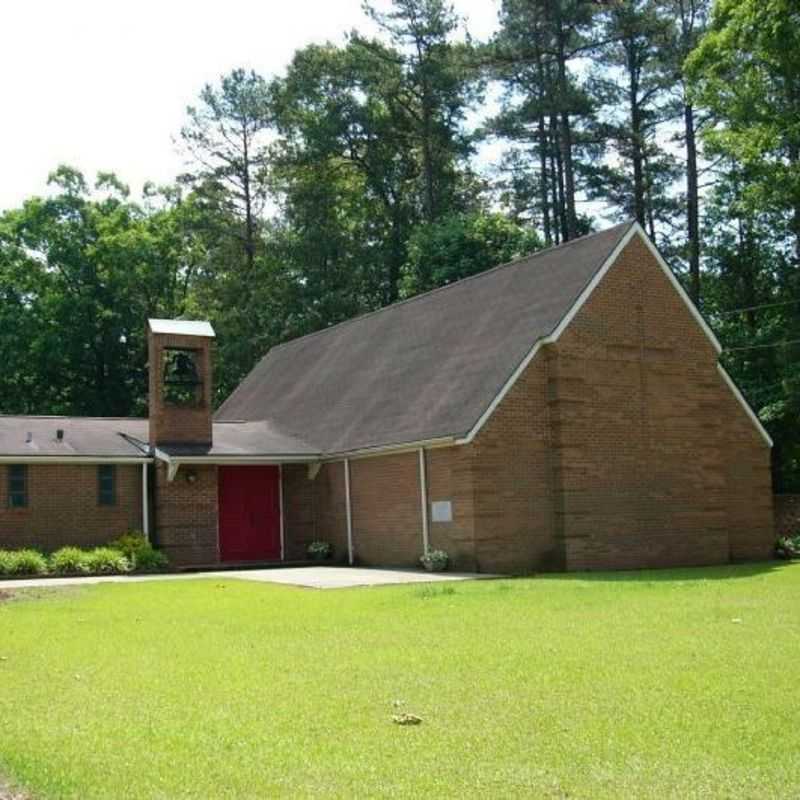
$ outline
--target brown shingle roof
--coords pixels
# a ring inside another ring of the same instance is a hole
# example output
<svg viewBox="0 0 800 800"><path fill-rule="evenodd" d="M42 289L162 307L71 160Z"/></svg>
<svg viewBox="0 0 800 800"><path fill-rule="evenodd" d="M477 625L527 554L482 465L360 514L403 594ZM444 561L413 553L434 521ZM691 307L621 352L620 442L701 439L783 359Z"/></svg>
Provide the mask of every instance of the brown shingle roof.
<svg viewBox="0 0 800 800"><path fill-rule="evenodd" d="M327 454L467 434L536 342L552 332L627 232L629 222L510 263L271 349L218 410L215 419L268 420L279 429L302 439Z"/></svg>

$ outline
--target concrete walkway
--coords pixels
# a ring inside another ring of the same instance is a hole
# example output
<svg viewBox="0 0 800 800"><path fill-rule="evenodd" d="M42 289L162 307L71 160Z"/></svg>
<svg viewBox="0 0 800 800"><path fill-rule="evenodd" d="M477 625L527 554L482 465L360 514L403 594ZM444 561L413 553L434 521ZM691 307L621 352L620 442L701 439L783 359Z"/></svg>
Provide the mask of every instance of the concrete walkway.
<svg viewBox="0 0 800 800"><path fill-rule="evenodd" d="M150 575L125 575L67 578L37 578L13 580L0 580L0 590L69 586L105 583L130 583L165 580L189 580L205 578L228 579L238 579L322 589L348 588L352 587L401 584L446 582L499 577L495 575L467 573L431 573L419 570L318 566L308 567L283 567L247 570L225 570L205 572Z"/></svg>

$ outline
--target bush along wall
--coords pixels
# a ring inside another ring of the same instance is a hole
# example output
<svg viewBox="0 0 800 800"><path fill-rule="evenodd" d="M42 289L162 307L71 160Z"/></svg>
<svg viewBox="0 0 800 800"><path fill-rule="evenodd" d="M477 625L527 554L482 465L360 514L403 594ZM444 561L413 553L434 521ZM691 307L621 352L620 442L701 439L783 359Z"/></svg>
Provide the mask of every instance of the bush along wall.
<svg viewBox="0 0 800 800"><path fill-rule="evenodd" d="M48 556L36 549L0 550L0 578L10 578L40 576L79 576L124 574L132 572L147 573L165 571L169 565L165 555L154 548L140 532L130 532L102 547L83 549L76 547L63 547Z"/></svg>

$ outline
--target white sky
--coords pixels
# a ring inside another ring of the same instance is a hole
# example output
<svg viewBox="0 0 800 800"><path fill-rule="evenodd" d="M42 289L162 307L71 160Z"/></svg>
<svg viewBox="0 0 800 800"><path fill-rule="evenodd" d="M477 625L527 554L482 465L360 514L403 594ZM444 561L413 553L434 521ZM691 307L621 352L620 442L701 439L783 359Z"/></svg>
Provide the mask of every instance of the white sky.
<svg viewBox="0 0 800 800"><path fill-rule="evenodd" d="M170 182L183 166L172 141L183 123L185 107L196 99L202 85L237 67L252 68L267 77L282 72L295 50L311 42L342 41L344 33L355 27L370 31L359 0L172 0L125 2L110 0L4 0L0 8L0 210L16 206L29 196L46 192L46 175L62 162L80 168L91 181L98 170L114 171L137 195L144 181ZM468 19L469 32L476 38L486 38L496 27L498 0L454 0L457 11Z"/></svg>

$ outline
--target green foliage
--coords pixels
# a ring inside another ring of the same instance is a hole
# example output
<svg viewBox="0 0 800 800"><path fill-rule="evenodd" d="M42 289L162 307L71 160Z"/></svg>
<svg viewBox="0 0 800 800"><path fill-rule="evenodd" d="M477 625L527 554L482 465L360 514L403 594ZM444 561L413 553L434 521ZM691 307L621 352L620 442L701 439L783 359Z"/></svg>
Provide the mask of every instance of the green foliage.
<svg viewBox="0 0 800 800"><path fill-rule="evenodd" d="M697 101L707 106L721 122L707 131L706 140L711 152L725 155L748 169L749 177L746 198L752 209L779 208L790 214L797 259L800 267L800 110L800 93L796 88L800 72L800 8L794 0L716 0L709 29L687 62Z"/></svg>
<svg viewBox="0 0 800 800"><path fill-rule="evenodd" d="M310 559L319 560L329 559L334 551L332 545L328 542L320 540L317 540L310 543L307 547L307 554Z"/></svg>
<svg viewBox="0 0 800 800"><path fill-rule="evenodd" d="M408 296L440 286L480 272L541 248L542 243L534 229L520 226L499 213L478 212L472 214L447 216L437 222L418 227L410 239L408 256L404 269L403 294Z"/></svg>
<svg viewBox="0 0 800 800"><path fill-rule="evenodd" d="M139 531L131 531L111 541L106 545L111 548L119 551L129 559L134 560L137 554L147 549L152 548L144 534Z"/></svg>
<svg viewBox="0 0 800 800"><path fill-rule="evenodd" d="M174 198L162 197L163 206L155 205L160 195L152 194L146 206L131 202L117 178L101 174L92 192L80 172L62 165L50 178L53 196L29 199L22 207L0 215L0 323L9 334L0 338L0 354L4 367L0 374L0 394L3 413L53 413L110 415L127 415L144 411L146 391L144 320L150 316L176 316L181 312L191 271L192 245L180 229L181 203Z"/></svg>
<svg viewBox="0 0 800 800"><path fill-rule="evenodd" d="M109 543L108 547L122 553L130 564L134 572L154 572L163 570L168 567L168 559L163 553L155 549L143 534L138 531L132 531Z"/></svg>
<svg viewBox="0 0 800 800"><path fill-rule="evenodd" d="M39 551L31 549L24 549L12 551L0 551L0 575L41 575L46 574L48 568L47 559Z"/></svg>
<svg viewBox="0 0 800 800"><path fill-rule="evenodd" d="M449 563L449 556L444 550L433 549L422 555L419 562L429 571L437 572L446 570Z"/></svg>
<svg viewBox="0 0 800 800"><path fill-rule="evenodd" d="M781 537L777 540L776 547L776 557L784 559L800 559L800 534L792 536Z"/></svg>
<svg viewBox="0 0 800 800"><path fill-rule="evenodd" d="M77 547L64 547L52 553L49 559L49 571L54 574L88 574L90 570L90 562L87 552Z"/></svg>
<svg viewBox="0 0 800 800"><path fill-rule="evenodd" d="M130 572L132 568L131 562L121 551L108 547L98 547L85 553L89 573L100 575L105 574L122 574Z"/></svg>
<svg viewBox="0 0 800 800"><path fill-rule="evenodd" d="M151 547L148 547L137 552L133 564L133 568L135 572L160 572L166 570L169 566L169 561L166 555L162 552Z"/></svg>

